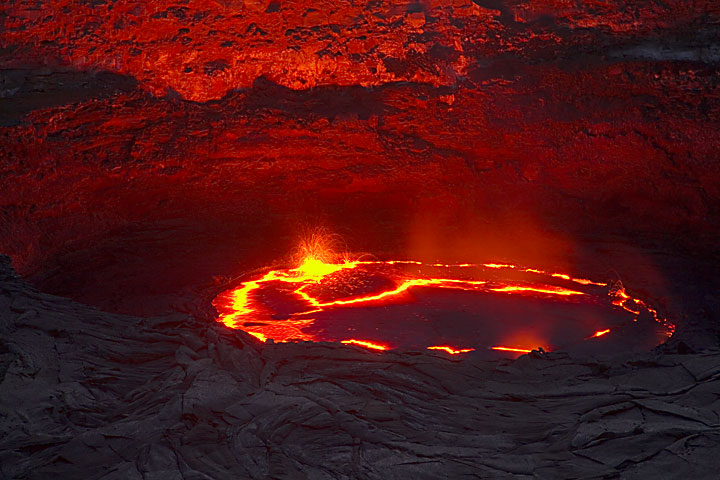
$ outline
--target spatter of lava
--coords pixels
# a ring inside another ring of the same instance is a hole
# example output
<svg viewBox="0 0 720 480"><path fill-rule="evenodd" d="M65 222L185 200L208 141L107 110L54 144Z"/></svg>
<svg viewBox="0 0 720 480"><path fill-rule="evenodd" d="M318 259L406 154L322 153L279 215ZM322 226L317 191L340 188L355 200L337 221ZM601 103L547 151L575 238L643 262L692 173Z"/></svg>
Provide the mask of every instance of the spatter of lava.
<svg viewBox="0 0 720 480"><path fill-rule="evenodd" d="M536 301L599 304L604 301L608 307L626 315L635 321L642 311L648 312L664 329L665 334L670 335L675 327L659 317L656 311L641 300L628 295L623 287L558 273L506 264L432 264L411 260L346 261L335 263L311 255L305 257L296 268L273 269L246 280L218 295L212 303L219 313L218 320L230 328L241 329L262 341L286 342L303 341L334 341L381 351L403 346L385 338L382 330L375 331L371 338L354 338L352 325L339 333L318 325L318 318L322 315L324 323L332 324L336 316L347 315L348 309L388 307L416 303L415 292L425 289L474 292L490 295L513 295ZM525 337L524 341L481 347L514 354L527 353L541 347L547 351L552 347L535 338L535 343ZM442 351L453 355L474 351L477 345L425 344L423 348ZM602 329L590 331L583 337L587 340L603 336L613 330L605 324ZM372 322L373 312L364 312L362 323Z"/></svg>

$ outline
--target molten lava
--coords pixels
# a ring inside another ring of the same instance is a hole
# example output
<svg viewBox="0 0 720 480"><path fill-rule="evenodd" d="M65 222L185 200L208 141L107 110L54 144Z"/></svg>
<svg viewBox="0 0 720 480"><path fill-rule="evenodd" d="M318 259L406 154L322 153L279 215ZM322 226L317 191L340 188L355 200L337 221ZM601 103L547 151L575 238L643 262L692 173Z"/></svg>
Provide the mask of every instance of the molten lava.
<svg viewBox="0 0 720 480"><path fill-rule="evenodd" d="M351 339L349 340L342 340L341 343L346 344L351 344L356 345L375 350L382 350L380 351L388 350L389 347L383 345L361 340Z"/></svg>
<svg viewBox="0 0 720 480"><path fill-rule="evenodd" d="M467 353L475 350L474 348L454 349L454 348L447 346L431 346L426 348L429 350L439 350L444 351L450 354L454 355L463 353Z"/></svg>
<svg viewBox="0 0 720 480"><path fill-rule="evenodd" d="M603 336L611 331L611 329L606 329L604 330L595 332L590 338Z"/></svg>
<svg viewBox="0 0 720 480"><path fill-rule="evenodd" d="M492 350L510 352L525 353L529 353L533 350L528 349L524 349L508 347L496 346L491 347Z"/></svg>
<svg viewBox="0 0 720 480"><path fill-rule="evenodd" d="M396 348L423 348L442 351L454 355L471 352L479 348L499 352L526 353L539 348L549 351L567 338L576 338L581 341L602 336L610 332L612 326L636 321L641 311L649 312L668 335L673 327L658 317L657 312L642 301L627 294L622 286L606 284L564 274L506 264L428 264L412 260L365 261L361 260L334 262L317 245L308 247L297 267L272 269L219 294L212 303L219 312L219 321L231 328L240 328L264 342L272 338L276 342L307 341L334 341L380 351ZM513 335L528 333L523 342L507 341Z"/></svg>

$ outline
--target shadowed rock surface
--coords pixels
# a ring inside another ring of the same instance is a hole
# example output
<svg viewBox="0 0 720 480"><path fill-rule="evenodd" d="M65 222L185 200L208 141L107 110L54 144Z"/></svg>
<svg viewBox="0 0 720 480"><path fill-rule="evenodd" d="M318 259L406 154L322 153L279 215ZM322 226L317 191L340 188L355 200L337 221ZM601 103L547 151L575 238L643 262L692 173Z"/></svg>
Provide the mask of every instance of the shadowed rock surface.
<svg viewBox="0 0 720 480"><path fill-rule="evenodd" d="M512 361L491 361L472 355L460 360L440 354L406 352L377 354L349 347L327 344L259 344L240 332L228 330L212 322L181 315L146 318L113 315L32 289L11 272L7 258L2 256L0 311L2 341L0 399L0 471L4 478L166 479L281 478L548 478L714 478L720 466L720 349L686 355L654 353L589 358L558 353L533 353Z"/></svg>

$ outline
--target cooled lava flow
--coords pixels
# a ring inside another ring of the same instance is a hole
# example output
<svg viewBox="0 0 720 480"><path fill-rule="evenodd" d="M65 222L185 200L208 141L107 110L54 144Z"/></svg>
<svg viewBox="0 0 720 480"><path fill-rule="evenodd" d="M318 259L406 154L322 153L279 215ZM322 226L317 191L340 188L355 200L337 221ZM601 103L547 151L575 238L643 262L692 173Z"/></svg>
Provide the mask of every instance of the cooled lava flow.
<svg viewBox="0 0 720 480"><path fill-rule="evenodd" d="M540 348L549 351L558 346L605 336L634 322L643 311L655 319L656 333L651 340L656 345L664 336L672 333L673 327L644 302L628 295L622 287L557 273L505 264L431 264L410 260L328 262L314 256L308 256L295 268L269 270L219 294L213 301L221 322L231 328L241 329L264 342L331 341L381 351L396 348L422 348L441 351L454 355L482 349L518 355Z"/></svg>

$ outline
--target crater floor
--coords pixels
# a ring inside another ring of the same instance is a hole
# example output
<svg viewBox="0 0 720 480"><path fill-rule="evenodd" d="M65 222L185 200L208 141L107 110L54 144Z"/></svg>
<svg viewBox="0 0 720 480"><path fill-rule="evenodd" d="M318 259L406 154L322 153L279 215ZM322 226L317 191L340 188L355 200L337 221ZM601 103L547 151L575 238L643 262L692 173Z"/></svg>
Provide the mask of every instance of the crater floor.
<svg viewBox="0 0 720 480"><path fill-rule="evenodd" d="M627 295L621 283L610 284L508 264L427 264L418 261L386 260L323 261L309 254L293 268L271 269L246 278L218 295L213 301L221 322L231 328L240 329L263 341L331 341L365 346L377 350L404 348L440 350L460 354L482 349L505 355L527 353L534 349L553 350L582 349L585 343L596 344L601 336L607 351L648 350L667 339L676 328L644 301Z"/></svg>

